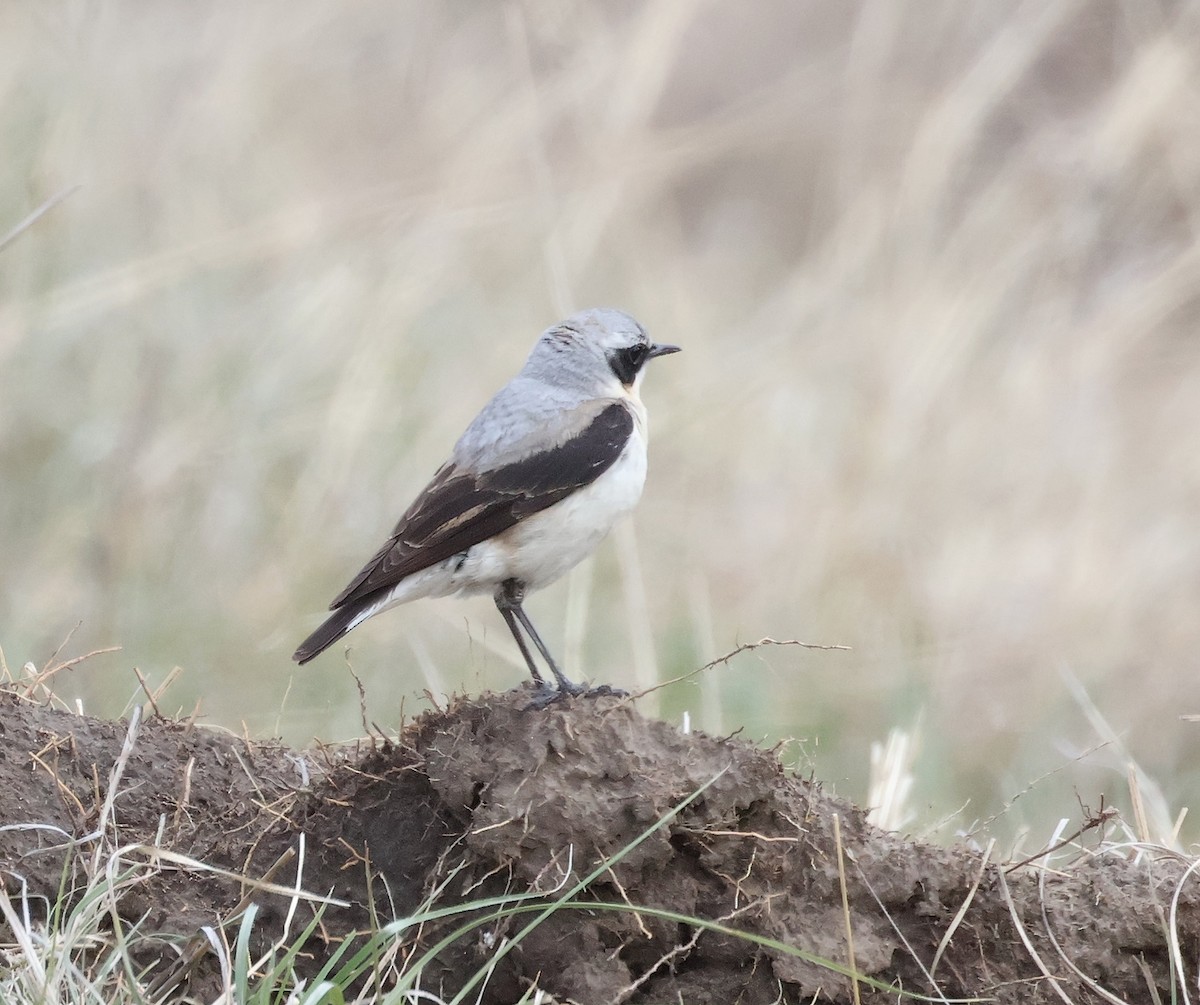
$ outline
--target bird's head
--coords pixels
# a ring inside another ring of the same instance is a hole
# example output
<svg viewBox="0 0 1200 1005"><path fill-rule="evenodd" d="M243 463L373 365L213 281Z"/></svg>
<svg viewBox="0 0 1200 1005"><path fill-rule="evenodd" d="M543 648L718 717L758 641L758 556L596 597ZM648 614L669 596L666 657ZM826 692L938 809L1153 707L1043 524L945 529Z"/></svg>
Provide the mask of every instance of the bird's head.
<svg viewBox="0 0 1200 1005"><path fill-rule="evenodd" d="M576 313L544 332L535 346L527 364L527 370L546 382L580 389L598 397L633 391L640 383L645 364L651 359L679 351L679 346L653 343L644 328L630 315L612 308L591 308Z"/></svg>

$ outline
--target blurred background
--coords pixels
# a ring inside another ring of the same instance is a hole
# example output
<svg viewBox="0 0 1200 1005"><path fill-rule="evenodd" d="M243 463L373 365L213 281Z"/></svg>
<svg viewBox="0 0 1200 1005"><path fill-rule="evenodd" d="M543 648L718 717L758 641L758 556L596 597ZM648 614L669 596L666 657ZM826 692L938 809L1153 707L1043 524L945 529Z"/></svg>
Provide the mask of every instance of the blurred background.
<svg viewBox="0 0 1200 1005"><path fill-rule="evenodd" d="M641 507L582 569L532 599L529 611L573 674L638 689L679 677L764 635L850 649L762 646L641 699L645 712L784 748L789 763L865 803L872 745L903 729L913 755L905 827L949 836L974 829L1038 842L1102 797L1129 809L1128 757L1136 758L1149 815L1169 832L1200 780L1200 607L1200 4L1146 0L763 2L434 2L141 4L137 2L0 4L0 305L0 644L11 676L115 645L53 678L57 692L95 715L114 715L168 678L160 707L259 738L346 740L365 728L343 644L300 671L289 654L385 536L481 404L519 368L539 331L580 306L618 305L684 353L653 365L644 389L652 424L650 475ZM423 601L369 622L346 639L371 720L387 730L450 694L512 687L527 676L490 599Z"/></svg>

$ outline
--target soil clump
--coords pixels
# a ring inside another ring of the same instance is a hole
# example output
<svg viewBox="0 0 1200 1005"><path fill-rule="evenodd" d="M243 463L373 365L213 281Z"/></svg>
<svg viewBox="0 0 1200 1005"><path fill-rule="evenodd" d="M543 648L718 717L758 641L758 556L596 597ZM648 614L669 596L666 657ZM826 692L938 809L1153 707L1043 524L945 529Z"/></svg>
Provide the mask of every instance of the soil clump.
<svg viewBox="0 0 1200 1005"><path fill-rule="evenodd" d="M290 904L285 894L251 890L236 877L270 877L279 886L299 886L349 905L324 907L304 962L315 970L348 937L419 910L436 889L438 906L534 892L542 905L568 894L599 866L610 865L514 943L535 912L495 919L486 912L425 971L424 990L448 996L492 962L480 1001L508 1005L534 985L562 1003L712 1003L853 1002L851 979L819 961L850 966L865 978L927 996L982 997L998 1002L1093 1002L1170 1000L1176 976L1167 946L1172 899L1189 863L1167 852L1102 850L1050 871L1035 863L1007 871L968 847L934 847L874 828L856 806L784 771L775 756L739 740L688 734L641 715L627 698L583 698L528 712L528 692L469 699L419 717L396 741L300 752L155 718L131 724L90 719L0 693L0 875L10 898L56 902L62 883L78 897L96 863L120 848L126 862L152 863L117 902L125 923L138 926L142 963L179 983L175 994L203 998L217 971L201 953L185 979L180 949L200 926L228 924L240 904L257 903L256 936L263 948L280 933ZM1192 881L1180 890L1173 923L1181 947L1200 942L1200 892ZM411 953L433 944L467 917L414 929ZM898 995L859 982L862 1001L896 1001ZM302 901L290 930L302 929L317 908ZM201 871L187 859L224 871Z"/></svg>

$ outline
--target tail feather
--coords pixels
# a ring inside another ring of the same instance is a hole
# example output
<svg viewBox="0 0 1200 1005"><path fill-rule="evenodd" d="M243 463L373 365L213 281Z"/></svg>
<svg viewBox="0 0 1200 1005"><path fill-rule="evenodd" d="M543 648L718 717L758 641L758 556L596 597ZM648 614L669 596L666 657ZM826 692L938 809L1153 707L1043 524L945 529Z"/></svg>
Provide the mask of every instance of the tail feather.
<svg viewBox="0 0 1200 1005"><path fill-rule="evenodd" d="M340 608L334 611L315 631L302 642L293 655L293 660L302 665L314 658L346 634L360 621L361 609L357 606L349 608Z"/></svg>

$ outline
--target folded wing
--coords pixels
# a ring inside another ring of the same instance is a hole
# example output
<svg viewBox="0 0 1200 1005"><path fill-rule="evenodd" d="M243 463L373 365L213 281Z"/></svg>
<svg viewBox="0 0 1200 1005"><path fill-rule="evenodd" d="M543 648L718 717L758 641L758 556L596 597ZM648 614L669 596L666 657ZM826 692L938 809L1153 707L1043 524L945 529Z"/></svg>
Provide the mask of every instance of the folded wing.
<svg viewBox="0 0 1200 1005"><path fill-rule="evenodd" d="M336 613L301 645L294 658L305 663L346 632L354 614L374 603L406 577L458 555L556 503L594 481L617 460L633 432L634 418L624 403L615 400L601 410L577 435L559 444L493 470L466 472L452 463L443 466L401 518L388 541L330 605Z"/></svg>

